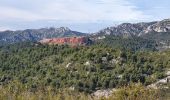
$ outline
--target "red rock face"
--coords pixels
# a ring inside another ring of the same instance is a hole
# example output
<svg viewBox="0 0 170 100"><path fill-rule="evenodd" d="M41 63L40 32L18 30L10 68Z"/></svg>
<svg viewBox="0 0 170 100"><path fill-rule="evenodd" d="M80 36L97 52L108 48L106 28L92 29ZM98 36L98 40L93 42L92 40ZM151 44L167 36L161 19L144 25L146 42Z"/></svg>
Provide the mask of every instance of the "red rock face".
<svg viewBox="0 0 170 100"><path fill-rule="evenodd" d="M88 42L88 38L86 37L69 37L65 38L59 38L45 39L41 40L40 43L47 44L61 44L59 45L63 44L74 45L86 45Z"/></svg>

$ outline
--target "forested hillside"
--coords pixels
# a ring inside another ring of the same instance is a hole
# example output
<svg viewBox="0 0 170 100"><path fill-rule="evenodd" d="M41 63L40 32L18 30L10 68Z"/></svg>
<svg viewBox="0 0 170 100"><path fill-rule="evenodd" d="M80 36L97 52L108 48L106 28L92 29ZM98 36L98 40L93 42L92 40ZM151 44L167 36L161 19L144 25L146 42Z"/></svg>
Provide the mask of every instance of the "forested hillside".
<svg viewBox="0 0 170 100"><path fill-rule="evenodd" d="M149 38L139 37L134 37L124 38L120 36L116 36L112 35L114 36L105 36L105 38L103 39L99 39L94 43L100 45L104 45L108 47L110 47L116 49L128 50L135 51L142 51L146 50L157 51L159 50L158 47L161 47L161 44L159 44L159 41L155 41L155 40Z"/></svg>
<svg viewBox="0 0 170 100"><path fill-rule="evenodd" d="M107 99L124 100L143 100L144 97L147 100L156 99L164 100L169 99L170 91L169 79L170 75L170 49L169 42L170 44L169 25L169 20L164 20L159 22L143 23L132 24L126 23L122 24L117 27L108 28L98 33L89 35L78 32L72 31L70 29L62 27L60 28L46 28L34 30L14 31L8 31L0 33L0 86L0 98L11 100L10 98L16 98L13 100L24 100L29 97L31 98L27 100L38 100L36 99L49 100L53 99L60 100L82 100L95 100L96 97L95 93L102 90L109 94L111 89L116 90L109 95ZM159 82L163 80L163 83ZM103 95L99 93L100 96Z"/></svg>
<svg viewBox="0 0 170 100"><path fill-rule="evenodd" d="M52 86L55 89L68 88L72 87L76 90L85 92L90 93L98 89L102 89L113 88L126 85L130 82L140 82L144 85L148 85L154 82L158 79L165 77L165 73L166 69L170 68L170 51L168 50L163 52L151 51L139 51L135 52L127 50L126 51L112 48L101 45L83 46L72 48L67 45L45 45L34 43L23 43L19 44L11 45L0 48L0 82L1 86L6 85L10 82L14 81L18 81L27 86L31 90L40 87Z"/></svg>

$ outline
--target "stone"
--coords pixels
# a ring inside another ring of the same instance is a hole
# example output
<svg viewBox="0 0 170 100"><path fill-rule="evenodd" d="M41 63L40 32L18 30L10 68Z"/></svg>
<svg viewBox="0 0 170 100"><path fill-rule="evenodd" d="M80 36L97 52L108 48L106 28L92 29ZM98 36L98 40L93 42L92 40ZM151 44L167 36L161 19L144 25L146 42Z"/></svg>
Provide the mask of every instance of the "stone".
<svg viewBox="0 0 170 100"><path fill-rule="evenodd" d="M102 57L102 61L107 61L107 58L106 57Z"/></svg>
<svg viewBox="0 0 170 100"><path fill-rule="evenodd" d="M90 62L88 61L83 65L89 66L90 64Z"/></svg>
<svg viewBox="0 0 170 100"><path fill-rule="evenodd" d="M116 92L118 90L114 88L114 89L100 90L98 90L92 94L93 96L99 98L103 97L107 98L113 94L113 92Z"/></svg>
<svg viewBox="0 0 170 100"><path fill-rule="evenodd" d="M170 71L167 71L166 74L168 76L170 76Z"/></svg>
<svg viewBox="0 0 170 100"><path fill-rule="evenodd" d="M66 66L66 68L69 68L70 67L72 63L68 63Z"/></svg>
<svg viewBox="0 0 170 100"><path fill-rule="evenodd" d="M87 37L67 37L63 38L58 38L44 39L40 41L40 43L45 44L57 44L62 45L63 44L74 45L72 46L77 45L84 45L88 44L89 40Z"/></svg>

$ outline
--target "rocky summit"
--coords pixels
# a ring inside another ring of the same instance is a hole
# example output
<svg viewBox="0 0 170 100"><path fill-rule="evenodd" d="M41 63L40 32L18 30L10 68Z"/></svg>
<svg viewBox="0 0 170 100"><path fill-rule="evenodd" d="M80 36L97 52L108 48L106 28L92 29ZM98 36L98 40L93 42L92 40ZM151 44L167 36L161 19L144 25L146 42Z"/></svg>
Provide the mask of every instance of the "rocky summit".
<svg viewBox="0 0 170 100"><path fill-rule="evenodd" d="M143 35L155 32L157 33L164 32L170 32L170 19L166 19L161 21L148 22L134 23L136 24L128 23L124 23L117 26L111 27L106 28L94 34L94 35L98 36L107 35L112 35L127 36L127 37L132 36L143 36Z"/></svg>
<svg viewBox="0 0 170 100"><path fill-rule="evenodd" d="M156 40L158 36L159 37L169 37L170 29L170 19L165 19L161 21L148 22L134 23L124 23L117 26L109 27L92 34L88 34L80 32L70 30L70 29L66 27L54 28L55 27L48 28L34 29L30 29L14 31L6 31L0 32L0 45L5 44L21 42L26 41L36 42L41 40L44 39L58 38L69 37L76 37L87 36L92 39L94 40L99 39L104 39L106 35L107 36L113 35L117 36L128 37L150 37L156 36ZM160 33L162 34L159 34ZM165 35L166 33L166 36Z"/></svg>

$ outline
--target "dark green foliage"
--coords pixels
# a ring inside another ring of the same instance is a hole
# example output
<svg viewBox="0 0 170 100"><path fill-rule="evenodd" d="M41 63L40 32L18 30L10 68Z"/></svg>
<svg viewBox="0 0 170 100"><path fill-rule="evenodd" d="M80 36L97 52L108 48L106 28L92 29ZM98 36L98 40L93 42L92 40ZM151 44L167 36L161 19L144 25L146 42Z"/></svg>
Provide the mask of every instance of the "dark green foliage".
<svg viewBox="0 0 170 100"><path fill-rule="evenodd" d="M160 78L164 77L164 73L165 69L169 67L170 63L170 51L159 52L147 51L148 52L141 51L135 52L131 51L127 51L116 49L111 48L106 46L97 44L90 46L83 47L78 47L72 48L67 45L44 45L33 43L22 43L20 44L11 45L4 47L0 47L0 84L5 85L10 82L15 80L19 81L26 86L31 89L35 89L39 87L47 86L51 86L56 89L63 88L67 88L74 87L75 89L80 91L91 92L97 89L101 89L112 88L120 86L129 84L131 82L140 82L144 84L148 84Z"/></svg>
<svg viewBox="0 0 170 100"><path fill-rule="evenodd" d="M134 37L124 38L120 36L106 36L106 38L102 40L98 40L97 43L98 44L100 44L112 47L113 48L117 48L125 50L130 50L134 51L141 50L156 50L157 45L156 41L148 39L146 39L139 37L134 36L136 37Z"/></svg>

